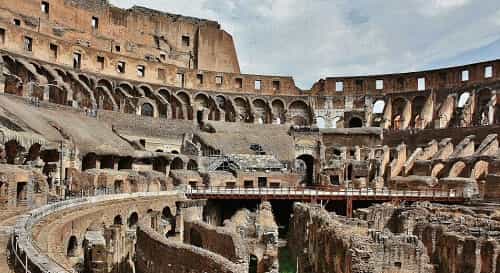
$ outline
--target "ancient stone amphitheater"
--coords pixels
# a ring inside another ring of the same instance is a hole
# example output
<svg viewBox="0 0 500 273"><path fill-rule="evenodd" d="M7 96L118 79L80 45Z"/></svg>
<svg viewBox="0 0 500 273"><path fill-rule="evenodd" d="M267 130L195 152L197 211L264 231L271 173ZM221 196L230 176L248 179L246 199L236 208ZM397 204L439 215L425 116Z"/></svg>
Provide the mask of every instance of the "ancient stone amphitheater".
<svg viewBox="0 0 500 273"><path fill-rule="evenodd" d="M498 137L500 126L500 60L429 71L384 75L320 79L308 91L297 88L292 77L241 74L233 39L217 22L161 12L142 7L120 9L103 0L0 0L0 273L24 272L39 273L279 273L500 273L500 156Z"/></svg>

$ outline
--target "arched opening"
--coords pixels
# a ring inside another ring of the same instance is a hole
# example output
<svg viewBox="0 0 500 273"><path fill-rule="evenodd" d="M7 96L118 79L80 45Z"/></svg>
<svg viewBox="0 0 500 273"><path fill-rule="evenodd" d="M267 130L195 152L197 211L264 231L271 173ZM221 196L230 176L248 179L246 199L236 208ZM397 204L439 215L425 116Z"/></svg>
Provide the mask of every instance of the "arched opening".
<svg viewBox="0 0 500 273"><path fill-rule="evenodd" d="M317 117L316 120L316 124L318 128L322 129L326 128L326 123L324 118L322 117Z"/></svg>
<svg viewBox="0 0 500 273"><path fill-rule="evenodd" d="M68 242L67 251L67 257L76 257L78 253L77 254L78 246L78 241L76 237L77 236L71 236Z"/></svg>
<svg viewBox="0 0 500 273"><path fill-rule="evenodd" d="M197 230L193 229L191 229L190 232L190 244L194 246L202 248L203 247L203 243L201 235Z"/></svg>
<svg viewBox="0 0 500 273"><path fill-rule="evenodd" d="M363 123L361 119L357 117L354 117L350 119L349 124L349 128L359 128L363 126Z"/></svg>
<svg viewBox="0 0 500 273"><path fill-rule="evenodd" d="M258 124L268 123L268 119L269 113L267 104L264 100L260 99L257 99L253 101L254 117L256 120Z"/></svg>
<svg viewBox="0 0 500 273"><path fill-rule="evenodd" d="M187 165L187 169L190 170L197 171L198 169L198 165L196 161L191 159L191 161L190 159Z"/></svg>
<svg viewBox="0 0 500 273"><path fill-rule="evenodd" d="M254 255L250 255L249 262L249 273L257 273L258 271L258 258Z"/></svg>
<svg viewBox="0 0 500 273"><path fill-rule="evenodd" d="M423 112L427 98L422 96L418 96L413 99L412 104L412 120L411 120L413 127L418 128L424 128L425 126L424 121L422 117L424 113Z"/></svg>
<svg viewBox="0 0 500 273"><path fill-rule="evenodd" d="M100 162L100 168L103 169L114 169L114 160L113 156L102 156Z"/></svg>
<svg viewBox="0 0 500 273"><path fill-rule="evenodd" d="M352 176L353 168L352 164L349 164L347 169L346 178L347 181L351 181L352 180Z"/></svg>
<svg viewBox="0 0 500 273"><path fill-rule="evenodd" d="M470 93L469 92L465 92L461 94L458 101L457 107L460 108L464 108L464 107L468 102L470 97Z"/></svg>
<svg viewBox="0 0 500 273"><path fill-rule="evenodd" d="M82 171L84 171L90 169L95 169L97 165L97 157L95 153L90 153L86 155L85 155L82 161Z"/></svg>
<svg viewBox="0 0 500 273"><path fill-rule="evenodd" d="M235 109L237 112L237 116L238 114L237 120L241 121L242 122L249 122L251 121L250 116L248 113L248 107L249 109L247 102L242 98L239 97L234 99Z"/></svg>
<svg viewBox="0 0 500 273"><path fill-rule="evenodd" d="M141 114L142 116L146 116L153 117L154 115L154 110L153 106L149 103L144 103L141 108Z"/></svg>
<svg viewBox="0 0 500 273"><path fill-rule="evenodd" d="M306 169L304 178L302 182L308 186L312 186L314 183L314 158L310 155L305 154L298 157L297 158L297 159L302 160L305 164Z"/></svg>
<svg viewBox="0 0 500 273"><path fill-rule="evenodd" d="M156 171L163 173L166 173L166 170L168 162L165 158L161 157L159 157L153 159L153 170Z"/></svg>
<svg viewBox="0 0 500 273"><path fill-rule="evenodd" d="M171 162L170 169L173 170L178 170L183 169L184 165L184 163L181 158L177 157Z"/></svg>
<svg viewBox="0 0 500 273"><path fill-rule="evenodd" d="M203 110L198 110L196 113L196 119L198 124L201 124L203 121Z"/></svg>
<svg viewBox="0 0 500 273"><path fill-rule="evenodd" d="M32 145L29 150L28 155L27 161L33 161L40 157L40 153L41 145L37 143L36 143Z"/></svg>
<svg viewBox="0 0 500 273"><path fill-rule="evenodd" d="M431 174L429 174L433 177L440 178L443 176L443 172L444 168L445 167L443 163L437 163L432 167Z"/></svg>
<svg viewBox="0 0 500 273"><path fill-rule="evenodd" d="M384 112L385 106L385 102L382 100L378 100L374 103L373 108L373 114L382 114Z"/></svg>
<svg viewBox="0 0 500 273"><path fill-rule="evenodd" d="M489 164L487 161L481 160L477 162L474 165L472 173L472 177L477 180L485 180L488 173Z"/></svg>
<svg viewBox="0 0 500 273"><path fill-rule="evenodd" d="M459 162L454 163L449 172L448 176L451 177L466 177L466 175L465 173L467 165L463 162L461 161L457 161Z"/></svg>
<svg viewBox="0 0 500 273"><path fill-rule="evenodd" d="M490 111L491 101L493 96L491 90L487 89L482 89L476 93L475 98L476 103L474 114L474 121L475 125L482 126L490 125L490 121L493 122L493 114L490 118Z"/></svg>
<svg viewBox="0 0 500 273"><path fill-rule="evenodd" d="M123 192L123 180L115 180L114 183L114 193L118 194Z"/></svg>
<svg viewBox="0 0 500 273"><path fill-rule="evenodd" d="M292 119L292 123L297 126L305 126L309 125L309 108L305 102L301 101L296 101L291 104L290 103L289 109L290 115Z"/></svg>
<svg viewBox="0 0 500 273"><path fill-rule="evenodd" d="M176 219L174 215L172 214L171 210L168 206L162 209L162 220L166 222L167 223L165 224L170 226L170 229L167 231L166 236L169 237L175 236L176 224Z"/></svg>
<svg viewBox="0 0 500 273"><path fill-rule="evenodd" d="M131 229L135 228L136 224L137 225L139 218L137 213L135 212L133 212L129 217L127 223L129 228Z"/></svg>
<svg viewBox="0 0 500 273"><path fill-rule="evenodd" d="M121 215L117 215L114 217L113 224L116 225L122 225L123 223Z"/></svg>
<svg viewBox="0 0 500 273"><path fill-rule="evenodd" d="M272 112L274 116L274 123L277 124L282 124L285 119L284 115L285 109L285 105L281 100L277 99L272 102Z"/></svg>
<svg viewBox="0 0 500 273"><path fill-rule="evenodd" d="M409 106L409 102L407 99L399 97L392 102L392 128L396 130L405 129L406 129L406 125L409 120L411 120L411 110Z"/></svg>
<svg viewBox="0 0 500 273"><path fill-rule="evenodd" d="M125 158L120 158L120 160L118 162L118 170L127 169L132 169L132 165L133 159L130 157L123 157Z"/></svg>
<svg viewBox="0 0 500 273"><path fill-rule="evenodd" d="M28 191L27 182L19 182L17 183L16 196L18 204L18 205L22 205L18 203L20 202L25 202L27 199L27 195Z"/></svg>
<svg viewBox="0 0 500 273"><path fill-rule="evenodd" d="M22 152L24 148L22 146L18 145L17 141L13 140L9 140L5 145L5 150L7 162L9 164L21 164L23 163L19 157L18 159L19 156Z"/></svg>

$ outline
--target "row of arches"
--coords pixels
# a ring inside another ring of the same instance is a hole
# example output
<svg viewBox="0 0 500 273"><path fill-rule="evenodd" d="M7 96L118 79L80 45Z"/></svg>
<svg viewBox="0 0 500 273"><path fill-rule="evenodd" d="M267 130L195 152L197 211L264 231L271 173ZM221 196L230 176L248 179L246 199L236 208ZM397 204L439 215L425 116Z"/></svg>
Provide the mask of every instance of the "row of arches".
<svg viewBox="0 0 500 273"><path fill-rule="evenodd" d="M117 226L122 226L126 225L127 230L135 230L140 219L139 213L134 210L129 212L125 222L122 215L118 214L113 217L112 225ZM84 246L83 238L78 238L85 235L79 235L71 234L67 240L66 247L66 257L78 257L81 253L81 251ZM164 206L161 212L160 220L166 223L170 228L166 232L165 236L170 237L175 235L176 221L176 217L169 206ZM153 209L147 210L147 215L151 215ZM92 224L86 229L84 230L88 230L91 228Z"/></svg>
<svg viewBox="0 0 500 273"><path fill-rule="evenodd" d="M132 169L132 165L135 160L131 157L100 156L94 153L87 153L82 159L82 171L90 169L113 169L117 168L118 170L127 169ZM140 159L145 163L151 163L153 170L165 173L168 167L172 170L180 170L185 169L194 171L198 170L198 162L193 159L184 160L182 157L178 156L171 159L165 157L161 156L156 158L146 159Z"/></svg>
<svg viewBox="0 0 500 273"><path fill-rule="evenodd" d="M42 90L36 94L27 94L38 96L40 100L46 99L54 103L76 106L81 108L110 110L153 117L161 117L190 120L196 119L200 111L207 120L232 122L267 123L281 124L288 122L297 125L309 125L313 117L308 102L300 98L287 102L282 98L269 99L265 97L252 98L241 96L230 96L222 94L210 94L203 92L192 93L186 90L175 91L171 88L163 87L156 89L146 83L132 84L126 81L117 82L104 78L98 78L85 74L66 70L48 65L42 65L33 61L27 62L18 60L8 55L2 55L3 59L9 72L15 79L6 92L22 96L28 83L34 83ZM45 86L46 82L51 84ZM46 86L48 91L44 91Z"/></svg>

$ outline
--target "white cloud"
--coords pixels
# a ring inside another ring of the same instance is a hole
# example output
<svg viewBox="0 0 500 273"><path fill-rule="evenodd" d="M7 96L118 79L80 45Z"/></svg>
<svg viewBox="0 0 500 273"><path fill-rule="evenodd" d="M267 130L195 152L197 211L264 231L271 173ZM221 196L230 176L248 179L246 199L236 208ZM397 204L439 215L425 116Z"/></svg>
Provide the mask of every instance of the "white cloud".
<svg viewBox="0 0 500 273"><path fill-rule="evenodd" d="M300 87L308 88L321 77L338 75L373 74L396 72L427 68L429 64L449 65L439 60L459 60L465 62L474 61L459 59L469 50L481 48L500 38L499 26L500 0L386 0L382 1L364 0L353 1L347 0L195 0L188 1L178 0L162 1L158 0L110 0L116 5L128 7L135 3L164 11L205 18L219 21L222 27L232 33L236 43L243 73L293 75ZM488 55L488 59L500 56Z"/></svg>

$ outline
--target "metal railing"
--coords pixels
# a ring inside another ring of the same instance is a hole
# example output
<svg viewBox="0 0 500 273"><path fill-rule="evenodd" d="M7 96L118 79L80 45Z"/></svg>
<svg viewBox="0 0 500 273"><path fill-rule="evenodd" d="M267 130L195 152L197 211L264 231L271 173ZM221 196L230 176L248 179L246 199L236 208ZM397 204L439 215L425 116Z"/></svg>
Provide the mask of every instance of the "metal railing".
<svg viewBox="0 0 500 273"><path fill-rule="evenodd" d="M234 195L236 197L240 195L275 196L289 196L326 197L330 196L347 197L411 197L434 198L467 198L467 194L453 190L448 191L438 190L424 190L420 191L416 190L402 190L382 189L364 188L360 189L346 188L338 188L320 187L314 188L292 187L269 188L263 187L256 188L236 187L193 187L187 189L186 193L188 196L205 195Z"/></svg>
<svg viewBox="0 0 500 273"><path fill-rule="evenodd" d="M31 273L34 267L36 272L51 273L55 272L60 273L73 273L74 271L68 270L55 260L43 254L40 248L33 240L31 233L32 227L49 214L56 213L62 210L72 208L83 205L114 200L142 197L156 197L183 194L183 192L179 191L149 192L141 192L116 194L112 191L105 190L103 191L94 191L95 196L90 192L82 192L75 196L66 196L65 199L57 200L42 207L33 210L19 217L10 238L9 248L15 268L21 269L26 273ZM32 256L27 255L32 253Z"/></svg>

